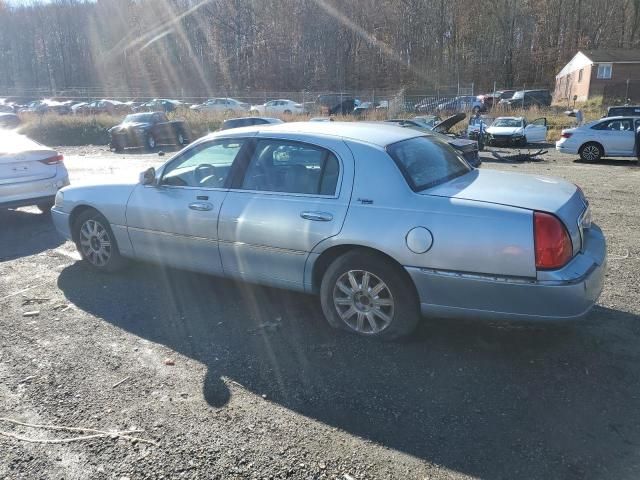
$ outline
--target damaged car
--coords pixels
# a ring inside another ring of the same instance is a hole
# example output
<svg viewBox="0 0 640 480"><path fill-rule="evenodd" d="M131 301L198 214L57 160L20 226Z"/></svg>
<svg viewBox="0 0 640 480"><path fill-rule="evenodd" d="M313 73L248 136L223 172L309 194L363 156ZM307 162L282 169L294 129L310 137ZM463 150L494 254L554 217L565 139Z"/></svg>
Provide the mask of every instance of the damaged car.
<svg viewBox="0 0 640 480"><path fill-rule="evenodd" d="M460 113L439 121L439 116L428 116L416 117L409 119L394 119L388 120L384 123L392 123L407 128L411 128L435 136L446 142L460 153L463 157L472 167L476 168L480 166L482 162L479 153L478 141L463 138L459 138L454 135L448 134L451 128L466 118L466 114Z"/></svg>

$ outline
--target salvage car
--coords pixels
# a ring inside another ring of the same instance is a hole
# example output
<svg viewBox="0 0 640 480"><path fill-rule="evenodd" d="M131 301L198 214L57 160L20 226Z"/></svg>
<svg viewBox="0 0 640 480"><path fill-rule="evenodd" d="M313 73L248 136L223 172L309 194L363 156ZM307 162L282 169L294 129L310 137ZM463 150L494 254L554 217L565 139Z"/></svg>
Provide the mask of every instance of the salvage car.
<svg viewBox="0 0 640 480"><path fill-rule="evenodd" d="M255 105L251 106L250 111L253 114L262 115L278 113L287 115L298 114L304 114L304 106L292 100L282 99L269 101L261 105Z"/></svg>
<svg viewBox="0 0 640 480"><path fill-rule="evenodd" d="M474 170L443 141L409 128L361 122L302 122L228 130L203 137L158 168L142 172L138 182L67 187L58 193L52 215L57 230L76 245L84 261L95 270L109 272L121 268L129 258L159 262L175 267L318 295L328 324L367 337L395 339L412 333L422 315L442 317L548 321L580 319L586 315L602 291L605 272L606 246L602 232L591 220L589 205L581 189L564 180L492 170Z"/></svg>
<svg viewBox="0 0 640 480"><path fill-rule="evenodd" d="M439 138L441 140L446 142L452 147L457 150L470 165L475 168L479 167L482 162L479 152L478 141L461 138L452 135L448 135L449 130L456 124L466 118L466 114L458 114L447 118L443 121L437 121L438 117L415 117L411 119L394 119L385 121L385 123L392 123L407 128L411 128Z"/></svg>
<svg viewBox="0 0 640 480"><path fill-rule="evenodd" d="M164 112L148 112L127 115L122 123L113 127L108 130L110 137L110 148L116 151L121 151L126 148L137 147L145 147L151 151L161 144L177 145L181 146L189 143L191 139L188 127L183 120L169 120Z"/></svg>
<svg viewBox="0 0 640 480"><path fill-rule="evenodd" d="M166 113L174 112L180 109L186 109L185 104L180 101L176 100L168 99L154 99L147 102L141 104L132 108L132 111L137 112L145 112L162 111Z"/></svg>
<svg viewBox="0 0 640 480"><path fill-rule="evenodd" d="M635 148L636 132L640 126L640 117L629 116L623 117L621 116L597 120L578 127L561 130L561 137L556 143L556 151L579 156L584 162L595 162L605 157L628 157L637 158Z"/></svg>
<svg viewBox="0 0 640 480"><path fill-rule="evenodd" d="M12 131L0 130L0 208L15 208L25 206L36 205L42 212L47 213L53 205L55 195L59 189L69 184L69 177L63 161L63 156L56 151Z"/></svg>
<svg viewBox="0 0 640 480"><path fill-rule="evenodd" d="M0 112L0 128L16 128L20 123L20 119L17 114L11 113L4 113Z"/></svg>
<svg viewBox="0 0 640 480"><path fill-rule="evenodd" d="M537 90L524 90L516 91L511 98L500 100L499 105L506 108L520 109L521 108L527 109L531 107L547 107L551 105L552 97L549 90L543 89Z"/></svg>
<svg viewBox="0 0 640 480"><path fill-rule="evenodd" d="M529 143L541 143L546 141L547 129L547 122L546 118L539 118L529 122L523 117L498 117L485 131L485 140L488 145L521 146L525 146Z"/></svg>
<svg viewBox="0 0 640 480"><path fill-rule="evenodd" d="M251 109L249 104L232 98L214 98L208 100L201 104L192 105L190 109L197 112L220 113L227 115L247 112Z"/></svg>

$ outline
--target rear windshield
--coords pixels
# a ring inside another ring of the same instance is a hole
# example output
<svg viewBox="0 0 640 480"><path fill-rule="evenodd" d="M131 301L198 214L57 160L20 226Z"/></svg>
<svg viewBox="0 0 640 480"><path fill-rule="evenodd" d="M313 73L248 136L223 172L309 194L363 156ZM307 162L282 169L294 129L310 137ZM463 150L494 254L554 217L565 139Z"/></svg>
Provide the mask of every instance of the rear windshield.
<svg viewBox="0 0 640 480"><path fill-rule="evenodd" d="M457 152L446 143L432 137L417 137L389 145L386 150L401 170L410 187L415 191L421 191L443 183L471 171L471 168Z"/></svg>

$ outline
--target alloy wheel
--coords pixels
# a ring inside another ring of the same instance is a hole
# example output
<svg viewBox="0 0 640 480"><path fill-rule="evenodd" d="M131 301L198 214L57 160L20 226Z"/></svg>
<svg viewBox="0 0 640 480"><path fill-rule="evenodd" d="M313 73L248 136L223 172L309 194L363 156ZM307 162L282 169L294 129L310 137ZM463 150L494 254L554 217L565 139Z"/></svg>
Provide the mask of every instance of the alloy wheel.
<svg viewBox="0 0 640 480"><path fill-rule="evenodd" d="M101 267L107 264L112 254L112 242L109 233L103 225L95 220L89 219L83 223L80 229L79 236L81 250L86 260L96 266Z"/></svg>
<svg viewBox="0 0 640 480"><path fill-rule="evenodd" d="M587 145L583 150L583 156L585 160L589 161L593 161L598 159L600 155L600 152L598 147L594 145Z"/></svg>
<svg viewBox="0 0 640 480"><path fill-rule="evenodd" d="M378 334L387 328L392 323L394 315L394 299L389 287L378 277L372 273L362 270L349 270L337 279L333 292L333 302L339 316L348 327L358 333L366 335L373 335Z"/></svg>

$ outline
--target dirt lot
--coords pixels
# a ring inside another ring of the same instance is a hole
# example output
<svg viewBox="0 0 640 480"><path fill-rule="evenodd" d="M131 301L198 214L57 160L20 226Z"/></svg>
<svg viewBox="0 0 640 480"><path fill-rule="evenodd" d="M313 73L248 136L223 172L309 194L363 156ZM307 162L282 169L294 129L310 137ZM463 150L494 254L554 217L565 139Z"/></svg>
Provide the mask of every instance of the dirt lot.
<svg viewBox="0 0 640 480"><path fill-rule="evenodd" d="M640 475L640 167L622 159L589 166L551 152L542 163L513 164L485 161L484 167L559 176L580 184L592 202L594 218L608 236L610 258L605 292L587 321L574 325L527 328L438 320L425 321L410 342L384 345L329 330L313 297L245 285L144 264L133 264L127 271L111 276L96 275L79 263L73 246L57 237L49 217L29 208L0 213L0 416L28 423L115 430L145 430L131 434L156 444L105 437L58 444L32 443L0 435L0 478L19 479L259 478L332 479L583 479L587 478L638 479ZM63 149L73 182L110 180L115 174L135 178L138 172L165 159L155 155L115 155L99 147ZM20 426L0 419L0 430L24 437L51 440L91 434Z"/></svg>

